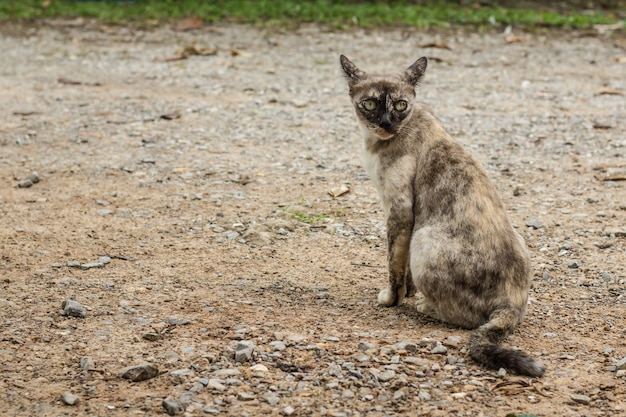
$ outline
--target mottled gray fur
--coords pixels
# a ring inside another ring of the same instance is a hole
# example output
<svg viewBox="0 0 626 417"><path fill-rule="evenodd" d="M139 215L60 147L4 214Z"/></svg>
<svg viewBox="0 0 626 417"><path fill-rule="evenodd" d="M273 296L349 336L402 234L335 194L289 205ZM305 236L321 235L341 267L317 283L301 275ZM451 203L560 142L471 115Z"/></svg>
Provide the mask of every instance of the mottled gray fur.
<svg viewBox="0 0 626 417"><path fill-rule="evenodd" d="M400 305L404 298L419 291L425 296L416 302L418 311L449 323L474 330L469 339L469 355L477 362L491 369L505 368L524 375L542 376L544 367L525 353L498 346L521 321L526 311L531 278L529 255L523 239L511 226L501 202L481 165L463 148L449 136L431 110L416 102L415 89L427 66L427 58L421 58L400 74L371 74L361 71L342 54L340 61L347 78L350 96L363 134L363 160L382 200L387 226L389 285L378 296L379 303L386 306Z"/></svg>

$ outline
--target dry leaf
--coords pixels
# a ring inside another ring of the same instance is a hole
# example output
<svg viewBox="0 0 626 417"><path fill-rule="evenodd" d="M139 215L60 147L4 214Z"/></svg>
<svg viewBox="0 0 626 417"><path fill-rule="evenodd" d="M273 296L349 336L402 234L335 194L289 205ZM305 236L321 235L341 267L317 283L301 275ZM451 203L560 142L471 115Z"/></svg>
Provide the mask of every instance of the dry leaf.
<svg viewBox="0 0 626 417"><path fill-rule="evenodd" d="M211 56L217 54L217 49L213 48L201 48L191 45L193 46L188 46L183 49L179 54L186 57L191 56Z"/></svg>
<svg viewBox="0 0 626 417"><path fill-rule="evenodd" d="M62 77L58 78L58 82L65 85L77 85L96 86L101 86L101 83L97 82L93 83L83 82Z"/></svg>
<svg viewBox="0 0 626 417"><path fill-rule="evenodd" d="M504 37L505 42L510 43L519 43L527 41L525 39L525 38L512 35L511 35Z"/></svg>
<svg viewBox="0 0 626 417"><path fill-rule="evenodd" d="M18 116L28 116L41 114L41 112L31 111L15 111L11 114Z"/></svg>
<svg viewBox="0 0 626 417"><path fill-rule="evenodd" d="M192 45L186 47L181 50L177 51L177 55L169 57L155 59L155 61L160 62L169 62L183 60L187 59L190 56L211 56L217 54L217 48L200 48Z"/></svg>
<svg viewBox="0 0 626 417"><path fill-rule="evenodd" d="M626 63L626 56L622 56L624 57L616 57L615 60L617 63Z"/></svg>
<svg viewBox="0 0 626 417"><path fill-rule="evenodd" d="M252 55L246 52L234 49L232 49L231 52L231 56L237 56L248 57Z"/></svg>
<svg viewBox="0 0 626 417"><path fill-rule="evenodd" d="M438 48L442 49L453 50L452 49L449 45L442 41L436 41L434 42L426 43L418 46L425 48Z"/></svg>
<svg viewBox="0 0 626 417"><path fill-rule="evenodd" d="M350 187L346 184L341 184L341 186L332 189L328 191L328 193L331 197L336 198L349 192L350 191Z"/></svg>
<svg viewBox="0 0 626 417"><path fill-rule="evenodd" d="M609 181L626 181L626 172L619 172L615 173L610 173L605 175L599 176L601 175L596 175L595 178L599 180L604 182Z"/></svg>
<svg viewBox="0 0 626 417"><path fill-rule="evenodd" d="M168 120L172 120L179 119L181 116L181 114L177 112L174 113L164 114L160 116L161 119Z"/></svg>
<svg viewBox="0 0 626 417"><path fill-rule="evenodd" d="M624 92L617 90L601 90L595 94L598 95L614 95L623 96L624 94Z"/></svg>
<svg viewBox="0 0 626 417"><path fill-rule="evenodd" d="M204 23L202 19L196 16L186 18L178 22L175 28L176 31L186 31L201 28Z"/></svg>

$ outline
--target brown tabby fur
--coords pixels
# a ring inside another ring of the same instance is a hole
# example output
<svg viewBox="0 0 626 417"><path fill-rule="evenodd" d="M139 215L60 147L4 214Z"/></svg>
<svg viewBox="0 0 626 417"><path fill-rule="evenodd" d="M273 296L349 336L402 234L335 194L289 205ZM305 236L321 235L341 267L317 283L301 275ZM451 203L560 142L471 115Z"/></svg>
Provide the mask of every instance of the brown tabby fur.
<svg viewBox="0 0 626 417"><path fill-rule="evenodd" d="M481 165L463 148L449 136L431 110L416 102L415 89L427 66L427 59L422 57L401 74L368 74L359 69L342 54L340 61L347 78L349 91L364 137L363 158L367 170L376 185L383 204L387 226L389 285L378 296L379 303L386 306L400 305L404 298L420 291L424 297L416 302L418 311L449 323L474 330L469 339L469 355L477 362L491 369L505 368L524 375L542 376L544 367L525 353L498 346L521 321L526 311L531 278L529 255L523 239L511 226L501 202Z"/></svg>

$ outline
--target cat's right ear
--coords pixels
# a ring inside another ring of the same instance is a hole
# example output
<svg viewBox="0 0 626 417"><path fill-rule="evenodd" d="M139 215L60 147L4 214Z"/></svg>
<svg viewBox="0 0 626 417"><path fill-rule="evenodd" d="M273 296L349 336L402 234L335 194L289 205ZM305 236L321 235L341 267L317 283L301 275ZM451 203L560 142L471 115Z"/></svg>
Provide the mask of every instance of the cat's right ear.
<svg viewBox="0 0 626 417"><path fill-rule="evenodd" d="M424 74L426 70L427 64L428 61L426 57L421 57L414 63L410 67L406 69L403 75L405 80L411 85L416 86Z"/></svg>
<svg viewBox="0 0 626 417"><path fill-rule="evenodd" d="M340 57L340 62L343 70L348 78L348 79L351 84L360 82L364 77L365 73L357 68L346 56L342 55Z"/></svg>

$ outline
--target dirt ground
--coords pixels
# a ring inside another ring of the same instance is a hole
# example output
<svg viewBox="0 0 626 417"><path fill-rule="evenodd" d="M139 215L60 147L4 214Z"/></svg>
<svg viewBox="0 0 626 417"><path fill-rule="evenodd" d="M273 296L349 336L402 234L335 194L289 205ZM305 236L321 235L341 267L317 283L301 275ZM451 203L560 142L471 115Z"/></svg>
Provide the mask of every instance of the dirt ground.
<svg viewBox="0 0 626 417"><path fill-rule="evenodd" d="M290 31L262 30L237 25L207 26L188 32L164 27L147 31L103 26L79 20L41 22L36 26L2 25L0 45L0 414L8 416L110 416L174 414L240 416L499 416L528 413L538 416L626 416L626 404L626 72L626 44L622 35L437 32L402 30L333 32L309 26ZM525 350L548 365L546 375L539 380L480 369L465 356L468 332L419 317L409 299L399 308L378 307L375 296L387 283L385 229L376 193L360 162L360 136L337 60L341 52L365 70L399 71L424 54L431 60L419 94L441 117L450 133L481 160L499 191L515 226L524 236L532 254L534 281L527 318L505 345ZM123 368L148 363L158 365L158 376L134 383L119 376ZM63 314L62 302L72 299L84 307L84 318Z"/></svg>

